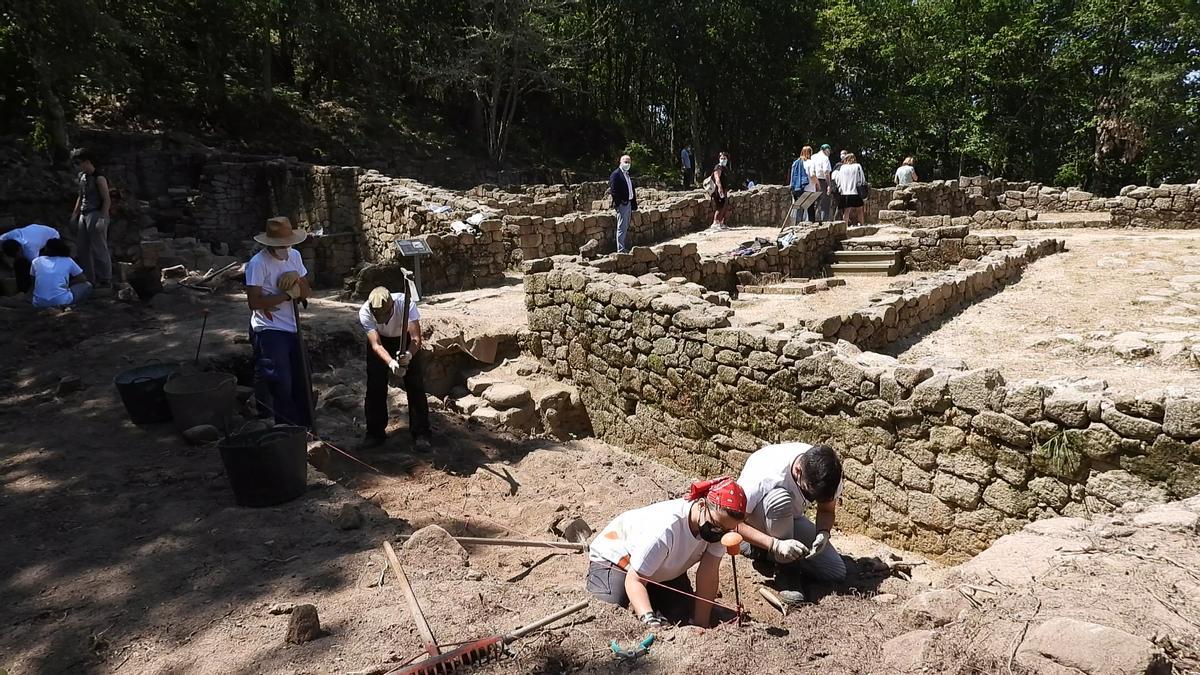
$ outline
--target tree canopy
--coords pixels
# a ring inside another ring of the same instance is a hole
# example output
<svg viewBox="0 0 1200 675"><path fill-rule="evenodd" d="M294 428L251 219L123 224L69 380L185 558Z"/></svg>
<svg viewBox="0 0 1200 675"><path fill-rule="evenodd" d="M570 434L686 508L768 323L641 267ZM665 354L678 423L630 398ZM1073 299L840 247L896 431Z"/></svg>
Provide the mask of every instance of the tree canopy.
<svg viewBox="0 0 1200 675"><path fill-rule="evenodd" d="M704 168L724 149L747 176L777 183L802 145L826 143L854 150L878 180L907 155L915 155L923 177L948 177L979 172L1110 191L1125 183L1194 180L1200 173L1200 4L1193 0L731 0L701 3L677 0L0 0L0 121L61 155L75 125L205 129L234 135L251 133L263 108L331 106L385 116L402 112L441 119L473 150L499 166L553 158L586 166L607 166L623 150L635 151L640 170L665 174L675 170L679 146L691 142Z"/></svg>

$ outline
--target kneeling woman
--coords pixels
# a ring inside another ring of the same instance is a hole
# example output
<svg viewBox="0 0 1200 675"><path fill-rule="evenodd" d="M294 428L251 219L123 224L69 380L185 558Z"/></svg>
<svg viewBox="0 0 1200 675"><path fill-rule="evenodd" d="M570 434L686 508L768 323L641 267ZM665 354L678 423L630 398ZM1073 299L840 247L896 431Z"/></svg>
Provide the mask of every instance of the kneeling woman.
<svg viewBox="0 0 1200 675"><path fill-rule="evenodd" d="M709 627L712 605L718 590L720 560L727 550L719 541L725 533L734 531L745 518L746 498L744 491L731 477L722 477L693 484L686 498L667 501L622 513L606 526L591 544L587 590L602 601L629 607L645 624L659 626L666 622L662 611L685 616L692 591L686 571L699 561L692 615L693 625Z"/></svg>

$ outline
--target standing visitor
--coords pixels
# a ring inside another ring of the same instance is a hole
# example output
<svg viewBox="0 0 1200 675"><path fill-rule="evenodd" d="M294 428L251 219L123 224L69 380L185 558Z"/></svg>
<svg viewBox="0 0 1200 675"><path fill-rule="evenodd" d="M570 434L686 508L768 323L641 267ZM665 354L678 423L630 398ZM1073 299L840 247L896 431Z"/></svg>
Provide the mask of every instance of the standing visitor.
<svg viewBox="0 0 1200 675"><path fill-rule="evenodd" d="M32 287L31 266L32 261L39 257L42 249L50 240L59 238L59 233L54 228L38 224L31 224L24 227L15 229L0 235L0 251L6 258L11 258L18 292L25 293Z"/></svg>
<svg viewBox="0 0 1200 675"><path fill-rule="evenodd" d="M805 166L805 158L802 150L801 155L794 160L791 166L789 183L791 191L793 203L793 208L794 224L798 224L805 219L805 211L795 208L796 202L804 195L812 181L810 179Z"/></svg>
<svg viewBox="0 0 1200 675"><path fill-rule="evenodd" d="M680 158L682 170L682 189L689 190L693 188L695 183L695 178L694 157L690 145L686 145L681 151Z"/></svg>
<svg viewBox="0 0 1200 675"><path fill-rule="evenodd" d="M628 253L628 230L630 225L632 212L637 208L635 189L629 173L631 166L631 156L627 154L620 157L618 167L610 176L609 186L617 221L616 242L618 253Z"/></svg>
<svg viewBox="0 0 1200 675"><path fill-rule="evenodd" d="M360 448L376 447L386 442L386 429L388 421L388 387L391 376L401 377L408 401L409 417L409 429L416 451L427 451L431 448L429 412L423 379L425 354L422 350L422 333L416 295L406 279L409 289L407 300L404 292L394 293L381 286L373 289L359 311L359 322L368 338L367 377L364 407L366 427L366 438Z"/></svg>
<svg viewBox="0 0 1200 675"><path fill-rule="evenodd" d="M910 156L905 157L900 167L895 171L895 181L898 186L910 184L919 181L914 165L914 158Z"/></svg>
<svg viewBox="0 0 1200 675"><path fill-rule="evenodd" d="M822 144L819 152L813 158L813 170L809 173L816 176L820 195L817 205L817 222L824 222L831 219L831 174L832 170L829 157L832 147L828 144Z"/></svg>
<svg viewBox="0 0 1200 675"><path fill-rule="evenodd" d="M712 604L718 594L720 561L727 551L721 540L724 534L736 530L745 518L746 496L739 484L730 477L721 477L692 484L686 497L657 503L620 514L595 537L589 547L589 564L586 589L599 600L630 609L645 624L658 628L670 622L664 611L677 616L690 612L692 624L705 628L710 627ZM686 572L698 563L695 593Z"/></svg>
<svg viewBox="0 0 1200 675"><path fill-rule="evenodd" d="M106 287L111 285L111 261L107 242L107 238L111 201L108 181L96 167L94 155L84 147L72 151L71 157L79 171L77 178L78 193L71 220L72 225L76 228L77 253L86 278L96 287Z"/></svg>
<svg viewBox="0 0 1200 675"><path fill-rule="evenodd" d="M726 227L725 220L728 213L728 194L732 180L729 167L729 155L725 152L720 152L718 162L712 172L711 177L713 186L711 195L714 207L714 211L712 227L716 229L722 229Z"/></svg>
<svg viewBox="0 0 1200 675"><path fill-rule="evenodd" d="M55 238L47 241L40 256L32 260L30 267L33 282L32 305L39 308L58 307L78 304L87 298L93 287L84 277L82 268L70 257L70 247L61 239Z"/></svg>
<svg viewBox="0 0 1200 675"><path fill-rule="evenodd" d="M804 161L804 167L810 178L808 185L804 188L806 193L816 193L819 189L819 182L815 175L816 163L813 157L813 150L811 146L805 145L801 151L801 157ZM813 200L807 208L803 218L809 222L816 222L816 218L817 200Z"/></svg>
<svg viewBox="0 0 1200 675"><path fill-rule="evenodd" d="M847 152L842 161L839 168L833 173L833 179L840 194L840 205L843 210L847 225L858 225L863 223L865 198L867 187L867 183L863 169L857 162L854 154Z"/></svg>
<svg viewBox="0 0 1200 675"><path fill-rule="evenodd" d="M287 217L274 217L267 221L264 233L253 238L264 247L246 265L247 302L251 310L250 335L253 354L255 398L260 404L260 414L273 412L276 423L311 427L310 384L305 376L304 359L294 301L309 297L312 293L305 278L308 272L298 251L292 247L307 239L307 232L294 229Z"/></svg>

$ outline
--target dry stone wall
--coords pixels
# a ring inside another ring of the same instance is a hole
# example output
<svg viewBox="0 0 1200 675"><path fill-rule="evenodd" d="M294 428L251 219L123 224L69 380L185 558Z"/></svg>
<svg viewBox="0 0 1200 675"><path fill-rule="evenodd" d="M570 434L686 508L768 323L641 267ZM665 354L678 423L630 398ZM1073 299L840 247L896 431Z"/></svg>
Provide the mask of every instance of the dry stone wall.
<svg viewBox="0 0 1200 675"><path fill-rule="evenodd" d="M1200 390L1168 389L1129 394L1108 391L1101 382L1064 380L1007 382L995 369L961 370L898 362L810 332L730 327L731 310L675 290L671 285L580 268L554 269L524 278L529 325L525 346L563 378L577 384L598 437L674 465L699 477L738 472L749 454L765 444L793 440L831 443L844 457L847 481L837 525L911 549L960 561L1033 519L1109 510L1130 501L1151 502L1190 496L1200 491Z"/></svg>
<svg viewBox="0 0 1200 675"><path fill-rule="evenodd" d="M1123 188L1111 209L1114 223L1122 226L1143 227L1155 229L1200 229L1200 182L1188 185L1162 185L1156 188L1141 186L1128 186Z"/></svg>
<svg viewBox="0 0 1200 675"><path fill-rule="evenodd" d="M988 246L994 250L974 261L963 260L958 268L916 281L899 281L872 300L868 306L841 314L811 319L806 324L808 328L827 338L837 338L865 348L878 348L920 331L969 305L979 298L1017 280L1025 266L1041 257L1061 251L1065 247L1062 240L1047 239L1016 243L1014 237L999 237L1007 242L1002 244L970 245L977 252ZM981 237L969 235L959 241L979 241Z"/></svg>
<svg viewBox="0 0 1200 675"><path fill-rule="evenodd" d="M911 217L908 222L927 229L916 229L906 232L845 239L841 245L844 250L855 251L899 251L907 271L935 271L951 269L964 260L976 260L994 251L1013 248L1017 241L1016 235L992 236L971 235L967 226L962 224L950 225L950 222L962 222L967 219L944 216Z"/></svg>

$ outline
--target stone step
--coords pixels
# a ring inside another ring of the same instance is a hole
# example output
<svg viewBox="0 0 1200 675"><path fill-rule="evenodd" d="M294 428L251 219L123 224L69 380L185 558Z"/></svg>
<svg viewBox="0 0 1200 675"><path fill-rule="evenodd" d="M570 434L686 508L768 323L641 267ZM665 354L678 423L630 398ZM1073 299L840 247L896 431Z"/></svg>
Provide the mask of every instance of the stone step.
<svg viewBox="0 0 1200 675"><path fill-rule="evenodd" d="M839 263L862 262L889 262L898 261L899 255L899 251L889 250L839 250L834 252L835 261Z"/></svg>
<svg viewBox="0 0 1200 675"><path fill-rule="evenodd" d="M898 260L879 262L852 262L834 263L829 266L830 272L835 276L894 276L900 273L901 265Z"/></svg>

